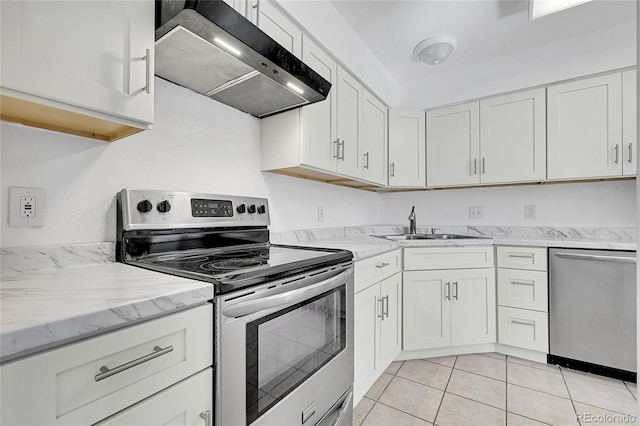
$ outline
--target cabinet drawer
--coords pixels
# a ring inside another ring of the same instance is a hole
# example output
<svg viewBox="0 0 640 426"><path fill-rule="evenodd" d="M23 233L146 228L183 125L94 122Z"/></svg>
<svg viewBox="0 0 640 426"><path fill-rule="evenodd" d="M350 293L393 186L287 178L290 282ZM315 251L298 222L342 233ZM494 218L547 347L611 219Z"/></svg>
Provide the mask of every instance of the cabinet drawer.
<svg viewBox="0 0 640 426"><path fill-rule="evenodd" d="M498 306L498 342L504 344L538 351L548 353L548 313Z"/></svg>
<svg viewBox="0 0 640 426"><path fill-rule="evenodd" d="M543 271L547 271L547 248L531 247L499 246L497 249L497 267L502 268L509 268L533 270Z"/></svg>
<svg viewBox="0 0 640 426"><path fill-rule="evenodd" d="M179 424L192 425L204 424L204 417L209 411L213 419L213 376L211 367L189 378L182 381L159 393L152 396L97 424L97 426L159 425Z"/></svg>
<svg viewBox="0 0 640 426"><path fill-rule="evenodd" d="M534 271L513 269L499 268L497 273L498 289L498 304L504 306L548 312L548 282L547 272L543 271Z"/></svg>
<svg viewBox="0 0 640 426"><path fill-rule="evenodd" d="M2 376L2 424L47 424L51 425L82 424L93 424L213 364L213 304L198 307L143 323L2 365L0 369Z"/></svg>
<svg viewBox="0 0 640 426"><path fill-rule="evenodd" d="M393 275L401 270L401 250L396 250L391 252L375 256L370 258L355 262L354 282L355 280L354 291L356 293L368 287L373 284Z"/></svg>
<svg viewBox="0 0 640 426"><path fill-rule="evenodd" d="M464 247L430 247L408 248L404 248L404 270L429 270L452 269L483 268L490 268L494 267L493 247L475 246L468 246Z"/></svg>

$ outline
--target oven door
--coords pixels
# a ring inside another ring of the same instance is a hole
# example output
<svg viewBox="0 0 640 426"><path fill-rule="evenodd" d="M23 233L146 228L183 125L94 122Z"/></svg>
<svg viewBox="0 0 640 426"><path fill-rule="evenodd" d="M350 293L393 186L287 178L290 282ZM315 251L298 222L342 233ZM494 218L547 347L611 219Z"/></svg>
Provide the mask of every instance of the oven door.
<svg viewBox="0 0 640 426"><path fill-rule="evenodd" d="M353 266L348 264L311 273L292 279L272 283L238 293L221 296L216 299L217 319L217 369L216 414L220 425L315 425L335 406L353 384Z"/></svg>

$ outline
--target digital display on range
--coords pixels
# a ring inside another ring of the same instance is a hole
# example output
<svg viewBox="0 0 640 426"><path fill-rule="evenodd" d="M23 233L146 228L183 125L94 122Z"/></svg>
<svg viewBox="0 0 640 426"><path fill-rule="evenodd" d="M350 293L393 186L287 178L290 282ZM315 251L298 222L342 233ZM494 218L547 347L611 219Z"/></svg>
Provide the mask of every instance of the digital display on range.
<svg viewBox="0 0 640 426"><path fill-rule="evenodd" d="M232 202L228 200L219 200L197 199L191 199L192 217L233 217L233 209Z"/></svg>

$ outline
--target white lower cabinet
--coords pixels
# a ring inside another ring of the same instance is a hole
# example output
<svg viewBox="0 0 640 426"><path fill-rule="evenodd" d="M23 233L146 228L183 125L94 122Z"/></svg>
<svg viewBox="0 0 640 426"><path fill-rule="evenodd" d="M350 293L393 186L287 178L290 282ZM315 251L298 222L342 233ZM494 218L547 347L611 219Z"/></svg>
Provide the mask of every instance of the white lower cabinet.
<svg viewBox="0 0 640 426"><path fill-rule="evenodd" d="M187 426L202 425L207 426L212 425L213 417L213 368L208 368L203 371L174 385L167 389L144 400L101 422L96 424L100 426L154 426L158 425Z"/></svg>
<svg viewBox="0 0 640 426"><path fill-rule="evenodd" d="M548 335L548 299L547 248L534 247L513 247L501 246L497 248L498 316L498 343L540 352L547 353L549 344Z"/></svg>
<svg viewBox="0 0 640 426"><path fill-rule="evenodd" d="M401 347L402 275L399 271L400 265L392 265L387 256L381 254L360 268L356 262L356 281L368 280L368 284L362 284L356 285L356 289L361 289L354 296L354 405L358 402L400 352ZM378 272L378 278L367 275L361 274L359 279L358 271L366 271L370 269ZM380 280L372 283L376 278Z"/></svg>
<svg viewBox="0 0 640 426"><path fill-rule="evenodd" d="M419 350L450 346L456 346L496 342L495 316L496 317L494 268L479 269L408 271L403 273L403 350Z"/></svg>
<svg viewBox="0 0 640 426"><path fill-rule="evenodd" d="M67 345L38 354L2 364L0 368L1 382L0 423L4 425L65 425L94 424L213 365L213 304L201 306ZM210 393L210 382L195 393ZM176 416L180 417L179 401L172 402Z"/></svg>

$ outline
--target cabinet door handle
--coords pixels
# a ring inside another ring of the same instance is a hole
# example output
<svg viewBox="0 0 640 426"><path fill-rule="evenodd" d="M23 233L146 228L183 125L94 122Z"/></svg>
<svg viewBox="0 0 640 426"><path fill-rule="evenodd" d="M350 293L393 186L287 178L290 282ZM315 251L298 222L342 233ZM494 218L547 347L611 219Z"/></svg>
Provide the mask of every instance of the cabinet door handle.
<svg viewBox="0 0 640 426"><path fill-rule="evenodd" d="M390 175L391 177L395 177L395 164L393 161L390 165L390 170L391 168Z"/></svg>
<svg viewBox="0 0 640 426"><path fill-rule="evenodd" d="M458 282L453 282L454 293L453 298L456 300L458 300Z"/></svg>
<svg viewBox="0 0 640 426"><path fill-rule="evenodd" d="M450 282L448 282L446 283L445 284L446 291L445 296L445 300L451 300L451 295Z"/></svg>
<svg viewBox="0 0 640 426"><path fill-rule="evenodd" d="M364 154L364 158L365 162L364 167L365 169L369 169L369 152L367 152Z"/></svg>
<svg viewBox="0 0 640 426"><path fill-rule="evenodd" d="M102 366L100 369L101 373L97 374L95 377L95 382L102 380L119 373L136 366L171 352L174 350L173 346L169 346L165 348L160 348L159 346L155 346L152 353L148 354L136 359L116 367L110 369L106 366Z"/></svg>
<svg viewBox="0 0 640 426"><path fill-rule="evenodd" d="M199 415L199 417L205 420L205 426L214 426L213 423L213 414L211 410L207 410L206 412L201 412Z"/></svg>
<svg viewBox="0 0 640 426"><path fill-rule="evenodd" d="M342 153L339 159L343 161L345 160L345 156L344 158L345 152L345 144L344 140L341 140L340 144L339 142L339 147L343 148L342 149Z"/></svg>
<svg viewBox="0 0 640 426"><path fill-rule="evenodd" d="M522 285L531 286L535 286L535 281L514 280L510 280L510 283L516 285Z"/></svg>
<svg viewBox="0 0 640 426"><path fill-rule="evenodd" d="M381 313L376 316L380 318L383 320L384 320L384 298L377 299L378 302L380 302L380 311Z"/></svg>
<svg viewBox="0 0 640 426"><path fill-rule="evenodd" d="M618 144L616 144L614 149L615 151L615 158L614 163L617 164L619 163L619 153L620 145Z"/></svg>
<svg viewBox="0 0 640 426"><path fill-rule="evenodd" d="M146 83L145 92L148 94L152 93L151 92L151 62L150 49L146 49L146 53L144 59L146 63Z"/></svg>
<svg viewBox="0 0 640 426"><path fill-rule="evenodd" d="M385 302L385 309L383 310L383 314L387 319L389 316L389 295L385 295L383 298Z"/></svg>
<svg viewBox="0 0 640 426"><path fill-rule="evenodd" d="M390 265L389 264L388 262L384 262L375 266L377 267L375 268L379 268L381 269L386 267Z"/></svg>
<svg viewBox="0 0 640 426"><path fill-rule="evenodd" d="M483 156L482 161L482 174L485 174L486 173L485 164L485 159Z"/></svg>
<svg viewBox="0 0 640 426"><path fill-rule="evenodd" d="M508 253L508 257L515 258L528 258L532 259L534 258L534 254L532 253Z"/></svg>
<svg viewBox="0 0 640 426"><path fill-rule="evenodd" d="M477 173L477 158L474 158L473 161L473 173L471 174L476 175Z"/></svg>
<svg viewBox="0 0 640 426"><path fill-rule="evenodd" d="M531 326L535 326L535 322L533 321L524 321L512 319L511 322L511 323L515 324Z"/></svg>
<svg viewBox="0 0 640 426"><path fill-rule="evenodd" d="M338 159L340 159L339 150L340 142L339 138L332 142L335 144L335 153L333 156L333 158Z"/></svg>
<svg viewBox="0 0 640 426"><path fill-rule="evenodd" d="M628 162L630 163L634 162L632 160L632 143L629 143L628 146Z"/></svg>

